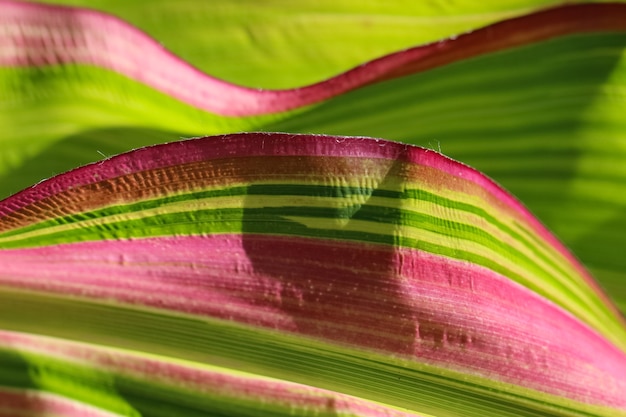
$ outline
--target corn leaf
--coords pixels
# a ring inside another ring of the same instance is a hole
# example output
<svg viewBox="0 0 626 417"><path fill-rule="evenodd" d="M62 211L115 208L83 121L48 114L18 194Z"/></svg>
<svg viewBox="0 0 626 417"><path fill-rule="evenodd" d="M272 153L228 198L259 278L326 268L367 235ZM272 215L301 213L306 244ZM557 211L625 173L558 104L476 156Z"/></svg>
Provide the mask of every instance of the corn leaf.
<svg viewBox="0 0 626 417"><path fill-rule="evenodd" d="M503 415L565 414L624 415L626 380L626 331L622 321L582 268L520 204L484 176L433 151L375 139L259 133L207 138L144 148L71 171L17 194L1 203L0 324L4 329L5 365L23 376L5 381L10 393L26 387L126 415L170 415L175 412L223 412L229 415L256 415L260 402L277 414L320 412L384 415L386 408L436 414ZM285 400L292 391L302 391L303 399ZM278 382L241 374L240 370L282 381ZM28 336L13 332L25 332L53 337ZM60 338L88 344L64 343ZM312 388L294 388L295 382Z"/></svg>
<svg viewBox="0 0 626 417"><path fill-rule="evenodd" d="M520 203L480 173L429 150L377 139L353 138L342 135L380 136L439 149L486 172L517 194L574 249L624 310L623 203L622 55L626 38L626 4L577 4L536 11L557 2L524 1L442 4L351 5L346 2L148 2L130 2L99 1L89 5L119 15L132 23L101 11L0 0L0 147L0 195L7 196L56 173L133 148L180 138L251 130L329 133L337 136L250 133L186 141L132 151L44 181L0 202L0 367L0 415L498 415L626 415L625 321L580 263Z"/></svg>

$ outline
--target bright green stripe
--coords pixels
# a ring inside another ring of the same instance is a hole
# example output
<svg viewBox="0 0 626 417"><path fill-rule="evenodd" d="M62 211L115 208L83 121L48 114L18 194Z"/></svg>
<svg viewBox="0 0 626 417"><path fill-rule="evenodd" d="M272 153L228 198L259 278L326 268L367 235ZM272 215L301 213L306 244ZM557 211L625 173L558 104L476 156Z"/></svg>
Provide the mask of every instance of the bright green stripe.
<svg viewBox="0 0 626 417"><path fill-rule="evenodd" d="M283 218L288 216L362 220L378 223L386 223L421 228L443 235L449 235L474 242L500 253L506 254L526 265L528 271L540 275L546 275L536 265L516 249L504 244L480 228L427 215L390 207L379 207L365 204L339 208L284 207L255 209L222 209L166 214L142 220L126 221L71 230L4 243L5 248L64 243L111 238L146 237L177 233L216 233L243 232L292 234L304 236L362 240L375 243L398 244L408 247L419 248L419 242L411 240L399 241L391 235L387 236L364 232L355 232L342 230L330 231L304 227ZM168 204L179 203L208 198L232 196L313 196L325 198L357 196L378 196L396 200L411 200L426 201L446 208L459 210L479 216L520 242L528 249L563 274L568 275L541 251L481 208L444 198L423 190L413 189L400 192L396 191L346 186L342 187L294 184L261 184L210 190L144 201L123 206L119 205L51 220L4 233L2 237L15 236L27 231L42 230L49 227L151 209Z"/></svg>
<svg viewBox="0 0 626 417"><path fill-rule="evenodd" d="M444 198L423 190L412 189L401 192L389 190L344 186L340 187L313 185L289 184L260 184L248 187L244 186L216 189L143 201L137 203L107 207L102 209L63 217L9 231L0 235L2 237L16 236L22 233L66 224L147 210L168 204L179 203L216 197L255 195L264 196L312 196L324 198L358 196L382 197L397 200L414 200L430 202L446 208L462 211L481 217L518 241L561 273L566 273L541 251L512 229L497 220L483 209L464 203ZM504 247L499 241L479 228L399 209L383 207L374 207L366 204L342 208L330 208L325 209L301 207L265 208L263 212L278 219L282 216L321 217L343 219L359 219L376 222L406 225L413 227L424 227L429 230L445 235L450 231L456 231L458 237L476 242L495 250ZM54 243L67 243L72 241L71 236L93 236L96 240L99 235L89 231L89 227L82 230L62 234L64 240L55 240ZM182 223L175 218L184 219L182 214L163 215L154 224L165 224L170 218L175 223ZM114 223L127 230L132 230L132 224L136 224L139 232L144 226L142 221ZM45 238L32 238L31 245L48 244ZM94 230L111 230L115 226L109 224L90 228ZM253 215L261 209L244 209L243 223L247 214ZM218 232L237 231L217 227L208 229ZM377 243L395 243L386 239ZM4 247L17 247L7 242ZM28 244L23 241L14 245ZM199 230L192 229L194 235ZM213 216L219 219L220 213Z"/></svg>
<svg viewBox="0 0 626 417"><path fill-rule="evenodd" d="M330 207L326 208L293 206L258 208L199 210L180 213L169 213L137 220L115 222L88 227L76 228L4 243L5 248L46 245L90 240L135 238L169 235L215 233L265 233L354 240L422 249L426 243L422 240L368 232L337 229L332 230L312 228L287 219L286 217L306 217L332 219L361 220L374 223L384 223L412 227L473 242L518 261L526 266L527 270L540 276L548 276L537 265L511 246L502 244L502 242L480 228L427 215L396 208L375 206L365 204L346 207ZM448 248L444 252L434 252L463 260L462 251ZM104 217L105 213L86 213L81 220ZM120 210L126 212L127 207L116 206L114 211ZM149 204L157 204L153 199ZM220 195L226 190L219 190Z"/></svg>
<svg viewBox="0 0 626 417"><path fill-rule="evenodd" d="M397 194L399 198L426 201L444 207L473 214L483 219L520 243L535 256L557 271L564 276L570 275L563 268L561 264L557 262L548 254L553 252L554 249L548 244L533 233L526 229L525 225L515 222L518 227L526 236L520 234L504 223L495 218L483 208L466 203L442 197L424 190L416 189L409 189ZM372 195L377 195L379 190L375 190ZM387 193L387 192L381 189L382 193Z"/></svg>
<svg viewBox="0 0 626 417"><path fill-rule="evenodd" d="M32 293L26 293L7 289L0 291L0 328L37 333L108 346L114 346L161 355L173 356L193 361L229 364L235 368L272 377L305 383L399 407L429 412L445 410L454 414L461 410L466 417L482 417L487 413L502 416L592 415L617 415L616 411L604 410L530 391L524 388L515 388L516 394L505 393L508 385L467 375L460 376L451 371L442 371L425 365L353 350L266 330L254 329L232 323L179 315L166 315L161 312L101 304L97 302Z"/></svg>
<svg viewBox="0 0 626 417"><path fill-rule="evenodd" d="M123 205L108 206L104 208L57 218L0 233L0 238L18 235L27 232L94 219L130 213L134 213L159 207L165 205L177 203L185 203L190 201L210 198L255 195L280 196L312 196L324 198L343 198L353 196L368 196L378 194L387 197L396 198L401 196L399 192L372 189L366 187L332 186L296 184L257 184L250 186L235 186L226 188L212 189L146 200Z"/></svg>

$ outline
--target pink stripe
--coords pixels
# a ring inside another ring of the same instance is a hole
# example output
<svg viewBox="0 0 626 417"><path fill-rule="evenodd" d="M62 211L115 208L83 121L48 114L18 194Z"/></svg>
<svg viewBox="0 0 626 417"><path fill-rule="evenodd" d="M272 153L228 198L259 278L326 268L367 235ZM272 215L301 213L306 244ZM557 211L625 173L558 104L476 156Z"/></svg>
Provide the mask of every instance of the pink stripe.
<svg viewBox="0 0 626 417"><path fill-rule="evenodd" d="M474 169L431 150L381 139L275 133L241 133L175 142L143 148L116 156L100 162L81 167L38 184L0 202L0 218L35 202L72 187L96 183L100 181L141 171L222 158L256 156L298 156L379 158L383 160L393 160L431 167L457 177L477 184L486 191L482 197L490 204L497 206L508 205L509 212L534 229L538 236L556 250L573 265L586 282L613 311L616 317L622 316L580 263L521 203L485 175ZM325 168L320 160L320 172ZM446 188L446 183L441 183L442 188Z"/></svg>
<svg viewBox="0 0 626 417"><path fill-rule="evenodd" d="M583 402L626 409L626 355L578 320L555 305L506 278L474 265L408 249L395 249L382 246L322 241L311 239L226 235L222 236L155 239L119 242L96 242L0 252L0 282L5 285L98 299L113 299L124 303L149 306L223 319L310 336L337 343L380 351L528 387Z"/></svg>
<svg viewBox="0 0 626 417"><path fill-rule="evenodd" d="M90 64L113 70L204 110L228 116L245 116L286 111L319 102L365 85L429 69L471 57L568 34L626 29L626 8L622 5L570 5L541 12L499 23L461 36L392 54L369 62L328 80L305 87L283 90L265 90L242 87L212 77L198 70L166 50L157 42L136 28L114 16L87 9L34 4L3 0L0 4L0 23L8 33L0 42L4 46L0 61L1 66L40 66L70 63Z"/></svg>
<svg viewBox="0 0 626 417"><path fill-rule="evenodd" d="M39 391L11 389L0 387L0 417L36 416L83 417L114 417L118 415L81 403L70 400L66 398ZM2 336L0 333L0 340L2 340Z"/></svg>
<svg viewBox="0 0 626 417"><path fill-rule="evenodd" d="M171 387L192 390L201 395L254 403L262 413L266 407L276 405L292 409L309 410L314 414L321 413L350 413L364 417L418 417L418 414L403 412L351 396L296 383L260 377L252 377L202 369L191 365L174 364L164 360L152 359L95 346L69 342L57 339L0 331L0 344L16 349L37 352L90 366L116 374L121 374ZM77 408L74 410L64 404L62 400L38 394L34 402L30 395L23 396L6 394L0 391L0 405L5 397L13 404L30 406L33 410L59 410L59 415L76 416L105 416L108 414L90 414Z"/></svg>

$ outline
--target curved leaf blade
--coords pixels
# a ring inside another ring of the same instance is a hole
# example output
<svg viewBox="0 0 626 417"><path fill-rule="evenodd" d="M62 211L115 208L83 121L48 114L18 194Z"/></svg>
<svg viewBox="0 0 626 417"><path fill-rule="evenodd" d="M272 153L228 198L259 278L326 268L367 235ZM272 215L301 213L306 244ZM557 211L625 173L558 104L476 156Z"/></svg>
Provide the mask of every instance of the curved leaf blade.
<svg viewBox="0 0 626 417"><path fill-rule="evenodd" d="M576 414L574 406L598 415L619 415L623 404L626 357L617 347L624 344L624 325L573 258L523 207L488 179L473 170L427 150L373 139L272 134L244 134L167 144L139 150L72 171L13 196L2 203L2 234L2 327L200 361L207 358L285 380L309 384L416 411L458 412L464 396L452 403L445 400L452 388L479 402L467 414L476 416L492 408L505 415L514 403L517 411ZM535 290L558 298L567 292L564 303L579 318L515 282L521 278ZM303 350L314 366L281 361ZM388 389L379 390L380 366L386 370ZM397 379L397 371L417 382L409 386ZM501 246L494 246L488 237L497 236ZM509 256L520 256L521 263L510 263ZM321 363L326 365L324 379L319 377ZM65 316L78 318L60 326ZM182 340L172 340L165 328ZM591 323L604 337L583 323Z"/></svg>
<svg viewBox="0 0 626 417"><path fill-rule="evenodd" d="M460 36L395 53L372 61L329 79L309 86L283 90L268 90L248 88L220 80L199 71L166 50L157 42L127 23L112 16L85 9L75 9L7 1L0 24L5 32L5 41L14 46L2 55L0 67L36 67L72 64L91 65L107 69L149 86L194 107L223 116L254 116L289 111L327 100L366 85L428 70L470 58L543 41L561 36L599 32L626 31L626 5L615 4L575 5L551 9L504 21ZM594 18L588 19L593 12Z"/></svg>

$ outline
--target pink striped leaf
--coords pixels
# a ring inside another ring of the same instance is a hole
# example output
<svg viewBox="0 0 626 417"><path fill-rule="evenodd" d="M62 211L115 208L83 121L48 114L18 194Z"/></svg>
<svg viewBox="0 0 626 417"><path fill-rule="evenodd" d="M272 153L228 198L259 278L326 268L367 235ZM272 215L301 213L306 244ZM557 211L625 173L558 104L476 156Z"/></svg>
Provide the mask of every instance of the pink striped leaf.
<svg viewBox="0 0 626 417"><path fill-rule="evenodd" d="M278 131L383 137L435 148L480 169L514 192L580 257L626 312L626 259L622 254L626 200L625 141L623 88L626 6L622 4L576 4L536 11L561 2L545 0L427 2L355 3L347 0L304 0L286 3L229 1L211 2L140 0L131 2L66 0L68 4L85 5L120 15L138 27L102 11L2 0L0 18L0 195L7 196L42 179L108 155L178 138L244 131ZM261 86L289 89L273 90L253 88Z"/></svg>
<svg viewBox="0 0 626 417"><path fill-rule="evenodd" d="M65 174L9 198L0 204L0 395L0 415L414 415L624 415L624 323L581 265L521 205L480 174L430 151L364 138L247 134L200 140L140 150ZM172 137L256 129L377 135L419 143L442 141L445 150L488 171L515 190L576 247L600 276L618 282L621 255L611 239L625 229L620 221L606 233L588 234L594 225L621 213L623 128L619 102L626 10L619 4L566 6L518 17L460 36L378 58L321 83L285 90L261 90L225 82L197 70L124 21L93 10L0 1L0 101L3 107L0 174L12 179L1 186L13 192L33 181L33 173L74 167L88 153L112 153ZM521 13L488 3L473 23ZM341 48L333 41L328 55L347 60L376 48ZM133 2L119 10L138 9L147 22L165 8L155 1L150 14ZM40 163L18 166L56 141ZM529 10L551 2L521 1ZM233 19L256 12L251 4ZM253 40L260 33L254 24L247 29ZM178 17L168 12L168 26L169 30ZM333 0L334 10L341 10L343 0ZM426 18L440 26L447 19ZM192 9L194 16L212 3ZM229 39L225 30L213 39ZM619 285L610 287L620 300ZM375 32L376 20L365 22Z"/></svg>
<svg viewBox="0 0 626 417"><path fill-rule="evenodd" d="M197 139L144 148L77 169L29 188L0 202L0 363L10 371L0 376L0 398L7 402L0 412L9 415L22 404L32 416L55 412L64 415L307 415L403 416L408 415L626 415L626 329L622 318L577 261L520 203L479 172L430 150L378 139L331 136L249 133Z"/></svg>

